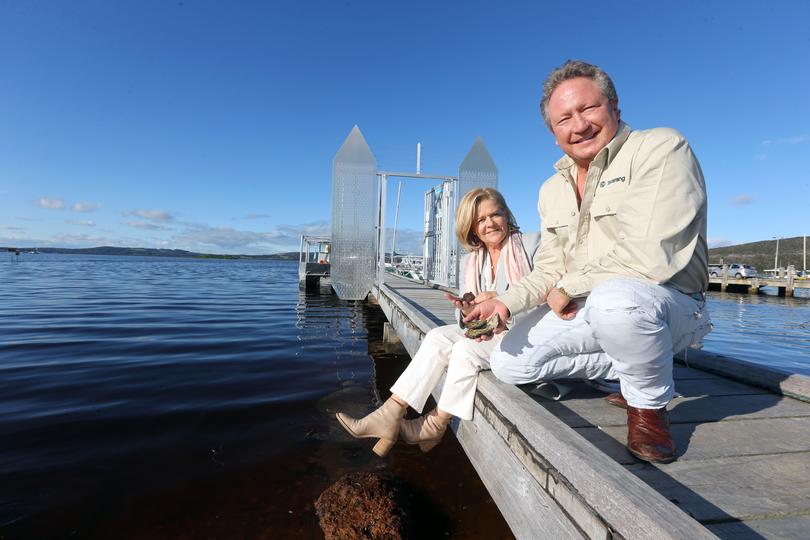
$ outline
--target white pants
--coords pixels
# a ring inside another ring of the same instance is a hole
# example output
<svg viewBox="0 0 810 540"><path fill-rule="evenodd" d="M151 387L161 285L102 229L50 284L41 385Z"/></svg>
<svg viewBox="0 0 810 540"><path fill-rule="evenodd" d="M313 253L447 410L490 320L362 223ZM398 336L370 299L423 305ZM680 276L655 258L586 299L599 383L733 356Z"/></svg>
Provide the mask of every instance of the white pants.
<svg viewBox="0 0 810 540"><path fill-rule="evenodd" d="M514 385L561 378L619 378L622 393L629 405L639 408L659 408L665 406L674 396L672 356L709 332L711 325L705 303L671 288L629 278L617 278L597 286L586 299L578 300L579 309L574 319L567 321L561 319L544 306L520 318L491 355L491 368L496 377Z"/></svg>
<svg viewBox="0 0 810 540"><path fill-rule="evenodd" d="M421 414L428 397L439 381L443 373L447 372L438 407L461 419L468 420L472 419L478 373L483 369L489 369L489 357L495 347L503 338L504 334L497 335L491 341L477 342L464 336L464 331L456 324L433 328L425 336L416 354L408 366L392 387L391 392L400 397Z"/></svg>

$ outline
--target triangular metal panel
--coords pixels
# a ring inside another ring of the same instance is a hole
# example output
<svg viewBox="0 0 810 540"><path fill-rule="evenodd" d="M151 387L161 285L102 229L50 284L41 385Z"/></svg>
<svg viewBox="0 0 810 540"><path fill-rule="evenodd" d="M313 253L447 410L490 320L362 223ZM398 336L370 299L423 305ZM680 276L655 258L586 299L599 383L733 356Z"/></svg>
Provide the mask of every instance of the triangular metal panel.
<svg viewBox="0 0 810 540"><path fill-rule="evenodd" d="M482 188L489 187L497 189L498 185L498 171L494 162L481 137L477 137L469 151L459 167L459 189L458 200L460 201L466 193L472 189L480 187Z"/></svg>
<svg viewBox="0 0 810 540"><path fill-rule="evenodd" d="M333 160L332 248L331 265L331 276L332 286L341 300L363 300L373 287L375 256L375 224L374 213L376 205L376 160L359 128L355 125L337 152Z"/></svg>

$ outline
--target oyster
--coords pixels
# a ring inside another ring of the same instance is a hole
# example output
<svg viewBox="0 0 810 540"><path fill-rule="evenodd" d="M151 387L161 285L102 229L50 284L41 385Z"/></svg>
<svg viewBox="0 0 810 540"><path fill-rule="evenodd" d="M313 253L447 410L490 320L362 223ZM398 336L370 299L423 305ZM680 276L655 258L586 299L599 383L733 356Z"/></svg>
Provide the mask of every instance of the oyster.
<svg viewBox="0 0 810 540"><path fill-rule="evenodd" d="M475 299L475 295L471 292L466 292L460 299L461 301L469 303L474 301Z"/></svg>
<svg viewBox="0 0 810 540"><path fill-rule="evenodd" d="M474 339L481 336L487 335L491 335L496 328L500 325L500 319L498 314L495 313L487 319L471 321L465 323L465 335L467 338Z"/></svg>

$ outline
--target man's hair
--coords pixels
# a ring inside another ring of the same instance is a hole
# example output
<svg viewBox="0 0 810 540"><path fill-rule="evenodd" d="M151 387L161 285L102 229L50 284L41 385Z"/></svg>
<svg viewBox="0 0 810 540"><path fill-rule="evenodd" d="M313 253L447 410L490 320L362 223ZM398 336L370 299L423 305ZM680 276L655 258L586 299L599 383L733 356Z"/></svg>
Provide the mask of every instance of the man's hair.
<svg viewBox="0 0 810 540"><path fill-rule="evenodd" d="M597 66L580 60L567 60L563 65L553 70L543 84L543 95L540 103L541 113L547 126L551 129L551 124L547 109L549 100L552 94L561 83L574 78L586 78L591 80L598 86L605 97L613 104L617 103L618 99L617 93L613 82L608 74Z"/></svg>
<svg viewBox="0 0 810 540"><path fill-rule="evenodd" d="M456 211L456 236L463 248L470 252L480 248L483 244L475 232L475 216L479 203L484 200L493 200L506 217L509 235L520 230L513 215L501 193L492 188L474 188L462 198Z"/></svg>

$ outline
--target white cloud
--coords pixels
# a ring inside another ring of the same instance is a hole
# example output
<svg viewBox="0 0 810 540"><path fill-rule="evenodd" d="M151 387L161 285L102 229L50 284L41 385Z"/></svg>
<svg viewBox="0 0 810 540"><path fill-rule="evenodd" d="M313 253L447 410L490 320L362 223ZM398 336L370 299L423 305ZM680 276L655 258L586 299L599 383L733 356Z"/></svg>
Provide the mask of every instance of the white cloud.
<svg viewBox="0 0 810 540"><path fill-rule="evenodd" d="M229 227L211 227L199 224L195 225L190 224L187 230L174 236L172 244L176 247L187 250L204 252L213 250L228 253L239 253L246 254L269 253L284 251L298 251L301 234L309 235L328 236L330 223L325 221L321 221L296 226L288 225L282 225L272 230L264 231L239 230Z"/></svg>
<svg viewBox="0 0 810 540"><path fill-rule="evenodd" d="M753 197L744 193L733 198L731 202L737 206L744 206L749 204L753 201Z"/></svg>
<svg viewBox="0 0 810 540"><path fill-rule="evenodd" d="M66 220L66 222L70 224L88 227L94 227L96 226L95 222L94 222L90 220Z"/></svg>
<svg viewBox="0 0 810 540"><path fill-rule="evenodd" d="M713 248L723 247L733 245L737 242L723 237L708 237L707 240L708 246L710 249Z"/></svg>
<svg viewBox="0 0 810 540"><path fill-rule="evenodd" d="M64 208L64 201L58 198L40 197L38 201L38 205L42 208L51 209L60 209Z"/></svg>
<svg viewBox="0 0 810 540"><path fill-rule="evenodd" d="M153 210L135 209L137 210L125 211L124 210L123 215L128 216L134 216L139 217L153 221L165 222L172 221L176 218L168 212L160 210Z"/></svg>
<svg viewBox="0 0 810 540"><path fill-rule="evenodd" d="M775 139L766 139L761 142L761 146L767 147L774 145L788 145L793 146L802 143L810 138L809 134L800 134L795 136L783 138Z"/></svg>
<svg viewBox="0 0 810 540"><path fill-rule="evenodd" d="M72 209L74 212L85 213L92 212L98 209L100 206L99 204L91 202L78 202L72 205Z"/></svg>
<svg viewBox="0 0 810 540"><path fill-rule="evenodd" d="M245 214L244 219L250 220L263 219L267 219L273 217L269 214L253 213L247 213L249 214Z"/></svg>
<svg viewBox="0 0 810 540"><path fill-rule="evenodd" d="M24 216L15 216L15 219L23 221L30 221L28 222L37 221L41 221L41 219Z"/></svg>
<svg viewBox="0 0 810 540"><path fill-rule="evenodd" d="M121 222L126 225L137 229L148 230L172 230L172 228L157 224L147 222L143 221L132 220L128 220L128 221Z"/></svg>

